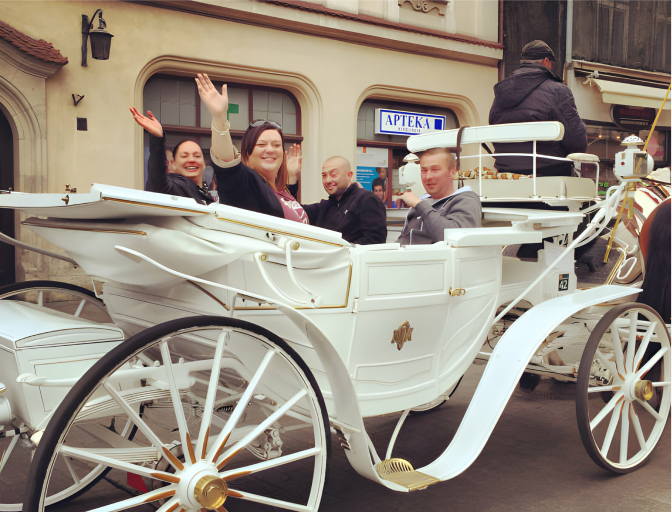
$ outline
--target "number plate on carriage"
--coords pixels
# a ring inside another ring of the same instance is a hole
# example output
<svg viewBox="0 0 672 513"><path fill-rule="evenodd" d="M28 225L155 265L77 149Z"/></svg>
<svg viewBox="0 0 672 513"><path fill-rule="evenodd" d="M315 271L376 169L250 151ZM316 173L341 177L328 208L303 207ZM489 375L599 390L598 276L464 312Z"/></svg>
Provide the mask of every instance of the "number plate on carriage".
<svg viewBox="0 0 672 513"><path fill-rule="evenodd" d="M569 274L560 274L559 277L559 283L558 290L561 291L565 291L569 289Z"/></svg>

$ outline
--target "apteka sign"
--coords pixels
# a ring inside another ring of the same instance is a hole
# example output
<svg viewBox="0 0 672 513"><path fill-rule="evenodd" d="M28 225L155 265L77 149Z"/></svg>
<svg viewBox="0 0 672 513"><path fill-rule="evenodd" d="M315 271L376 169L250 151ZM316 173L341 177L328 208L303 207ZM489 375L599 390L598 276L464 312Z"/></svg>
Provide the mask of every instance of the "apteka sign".
<svg viewBox="0 0 672 513"><path fill-rule="evenodd" d="M446 117L444 116L385 109L380 108L375 110L376 114L375 119L375 134L413 135L438 131L445 129Z"/></svg>

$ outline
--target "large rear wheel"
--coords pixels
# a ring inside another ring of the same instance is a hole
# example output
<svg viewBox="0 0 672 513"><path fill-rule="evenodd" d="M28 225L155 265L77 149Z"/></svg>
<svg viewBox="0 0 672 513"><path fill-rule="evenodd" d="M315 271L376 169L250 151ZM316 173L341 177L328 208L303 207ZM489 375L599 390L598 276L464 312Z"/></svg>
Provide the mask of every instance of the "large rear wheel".
<svg viewBox="0 0 672 513"><path fill-rule="evenodd" d="M203 316L168 321L135 335L106 355L85 374L60 405L46 431L30 467L24 511L42 511L53 486L58 488L64 469L60 467L64 458L80 471L100 465L112 467L107 479L125 482L129 474L144 480L147 492L131 494L102 482L68 504L68 510L117 510L135 508L151 502L161 511L259 509L259 505L296 510L316 510L320 503L331 436L323 399L309 368L283 340L259 326L237 319ZM139 429L135 439L127 443L94 429L95 437L75 427L85 416L94 425L108 425L113 417L119 426L130 422ZM146 406L141 417L133 407L139 403Z"/></svg>

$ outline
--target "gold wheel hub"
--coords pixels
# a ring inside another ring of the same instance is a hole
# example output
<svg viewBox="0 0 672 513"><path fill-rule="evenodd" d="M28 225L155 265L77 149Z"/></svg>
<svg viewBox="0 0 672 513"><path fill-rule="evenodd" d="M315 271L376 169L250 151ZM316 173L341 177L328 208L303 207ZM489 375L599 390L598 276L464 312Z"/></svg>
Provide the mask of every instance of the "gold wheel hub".
<svg viewBox="0 0 672 513"><path fill-rule="evenodd" d="M194 498L200 505L207 509L216 509L222 506L226 500L228 491L228 488L225 481L219 477L210 475L202 477L197 481L194 491Z"/></svg>
<svg viewBox="0 0 672 513"><path fill-rule="evenodd" d="M646 401L650 400L653 396L653 386L651 381L645 380L639 380L635 386L635 396L642 401Z"/></svg>

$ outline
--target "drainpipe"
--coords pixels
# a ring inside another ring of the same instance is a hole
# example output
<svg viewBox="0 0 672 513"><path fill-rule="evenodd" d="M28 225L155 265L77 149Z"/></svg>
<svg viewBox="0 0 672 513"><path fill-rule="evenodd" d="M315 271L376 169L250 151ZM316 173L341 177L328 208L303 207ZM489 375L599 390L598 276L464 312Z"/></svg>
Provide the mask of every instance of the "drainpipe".
<svg viewBox="0 0 672 513"><path fill-rule="evenodd" d="M573 0L567 0L567 10L566 33L566 54L565 61L566 65L571 65L572 61L572 47L573 25Z"/></svg>

